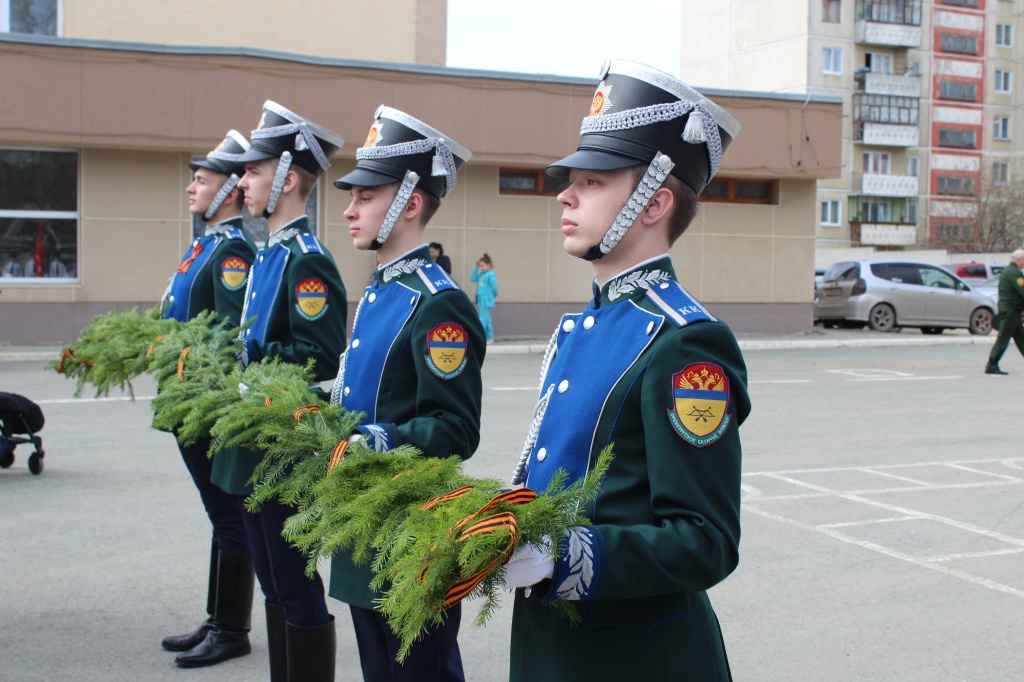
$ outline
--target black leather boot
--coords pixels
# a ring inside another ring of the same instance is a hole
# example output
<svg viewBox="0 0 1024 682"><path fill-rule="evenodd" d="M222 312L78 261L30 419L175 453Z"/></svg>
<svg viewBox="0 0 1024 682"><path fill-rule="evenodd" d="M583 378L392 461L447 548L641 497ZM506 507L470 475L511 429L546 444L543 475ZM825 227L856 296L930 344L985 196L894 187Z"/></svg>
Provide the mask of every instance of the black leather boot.
<svg viewBox="0 0 1024 682"><path fill-rule="evenodd" d="M278 605L265 604L270 675L270 682L288 682L287 655L286 620L283 607Z"/></svg>
<svg viewBox="0 0 1024 682"><path fill-rule="evenodd" d="M163 639L161 644L164 649L176 652L187 652L205 639L212 624L212 619L215 609L219 551L215 538L211 543L211 549L210 566L208 582L208 592L207 609L208 617L200 626L190 633L184 635L170 636Z"/></svg>
<svg viewBox="0 0 1024 682"><path fill-rule="evenodd" d="M250 556L220 552L216 604L211 626L206 638L192 649L175 658L178 665L184 667L199 667L210 666L237 657L249 654L251 650L248 634L250 627L254 582L254 573Z"/></svg>
<svg viewBox="0 0 1024 682"><path fill-rule="evenodd" d="M335 682L336 636L334 617L327 625L312 627L300 627L290 623L286 623L288 673L287 682Z"/></svg>

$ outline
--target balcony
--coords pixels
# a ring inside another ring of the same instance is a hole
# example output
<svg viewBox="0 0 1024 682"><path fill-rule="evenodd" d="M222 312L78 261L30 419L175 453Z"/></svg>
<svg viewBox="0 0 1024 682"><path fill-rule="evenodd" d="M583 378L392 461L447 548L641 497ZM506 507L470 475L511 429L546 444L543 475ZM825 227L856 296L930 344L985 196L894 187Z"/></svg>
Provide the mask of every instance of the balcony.
<svg viewBox="0 0 1024 682"><path fill-rule="evenodd" d="M854 76L857 90L866 94L887 95L901 97L920 98L922 91L922 79L917 76L884 74L866 73L859 73Z"/></svg>
<svg viewBox="0 0 1024 682"><path fill-rule="evenodd" d="M855 123L854 137L857 142L868 145L899 147L912 147L919 146L920 133L919 126L881 123L877 123L869 121L860 121Z"/></svg>
<svg viewBox="0 0 1024 682"><path fill-rule="evenodd" d="M910 48L920 47L922 41L921 18L921 11L922 0L860 0L857 4L857 20L855 26L855 41L862 44Z"/></svg>
<svg viewBox="0 0 1024 682"><path fill-rule="evenodd" d="M851 241L864 246L911 246L917 242L917 225L886 224L862 223L860 224L851 224Z"/></svg>
<svg viewBox="0 0 1024 682"><path fill-rule="evenodd" d="M860 173L860 193L870 196L903 197L914 197L918 195L919 180L917 176L871 173Z"/></svg>

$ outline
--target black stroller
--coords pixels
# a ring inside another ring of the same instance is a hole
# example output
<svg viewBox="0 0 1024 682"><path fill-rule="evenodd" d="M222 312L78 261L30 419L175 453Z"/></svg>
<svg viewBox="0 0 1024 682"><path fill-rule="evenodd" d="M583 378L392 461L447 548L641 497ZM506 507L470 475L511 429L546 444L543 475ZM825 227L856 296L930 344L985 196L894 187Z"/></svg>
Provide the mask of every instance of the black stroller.
<svg viewBox="0 0 1024 682"><path fill-rule="evenodd" d="M42 473L44 453L41 438L35 434L43 428L45 420L41 408L34 401L17 394L0 392L0 468L9 468L15 461L14 451L18 444L32 443L35 450L28 459L28 468L33 475Z"/></svg>

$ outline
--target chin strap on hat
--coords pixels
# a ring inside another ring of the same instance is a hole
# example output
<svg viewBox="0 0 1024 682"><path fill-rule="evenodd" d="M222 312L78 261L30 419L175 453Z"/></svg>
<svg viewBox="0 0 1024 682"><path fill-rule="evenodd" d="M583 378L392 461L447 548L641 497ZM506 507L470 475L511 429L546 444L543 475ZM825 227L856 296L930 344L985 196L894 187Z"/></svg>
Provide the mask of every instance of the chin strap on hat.
<svg viewBox="0 0 1024 682"><path fill-rule="evenodd" d="M585 260L591 261L600 259L614 248L646 207L653 195L662 185L675 165L671 158L658 151L631 195L598 245L592 246L584 256Z"/></svg>
<svg viewBox="0 0 1024 682"><path fill-rule="evenodd" d="M264 212L265 217L269 217L274 211L280 197L287 174L290 169L293 158L291 152L285 151L281 156L278 163L273 180L267 207Z"/></svg>
<svg viewBox="0 0 1024 682"><path fill-rule="evenodd" d="M409 169L398 189L381 226L376 240L370 244L370 250L378 250L385 243L397 221L405 209L421 176Z"/></svg>
<svg viewBox="0 0 1024 682"><path fill-rule="evenodd" d="M218 191L204 215L204 220L209 221L221 206L228 195L238 185L239 179L238 174L232 173Z"/></svg>

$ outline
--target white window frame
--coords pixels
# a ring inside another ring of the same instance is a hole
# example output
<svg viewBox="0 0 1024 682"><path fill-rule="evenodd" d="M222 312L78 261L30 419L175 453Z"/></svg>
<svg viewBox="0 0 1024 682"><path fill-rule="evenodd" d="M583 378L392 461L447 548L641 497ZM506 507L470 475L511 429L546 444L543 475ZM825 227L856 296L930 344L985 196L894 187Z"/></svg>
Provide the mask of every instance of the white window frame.
<svg viewBox="0 0 1024 682"><path fill-rule="evenodd" d="M992 165L992 181L994 185L1001 186L1005 186L1009 184L1009 164L1005 162L994 162Z"/></svg>
<svg viewBox="0 0 1024 682"><path fill-rule="evenodd" d="M821 201L819 216L821 226L836 227L841 226L842 222L842 204L840 200L827 199Z"/></svg>
<svg viewBox="0 0 1024 682"><path fill-rule="evenodd" d="M887 175L891 173L891 159L890 154L881 152L863 152L863 172L867 173Z"/></svg>
<svg viewBox="0 0 1024 682"><path fill-rule="evenodd" d="M1010 132L1011 128L1010 117L1006 116L995 116L993 120L993 140L1005 141L1010 139Z"/></svg>
<svg viewBox="0 0 1024 682"><path fill-rule="evenodd" d="M1001 47L1012 47L1013 43L1013 28L1012 24L996 23L996 30L995 45Z"/></svg>
<svg viewBox="0 0 1024 682"><path fill-rule="evenodd" d="M996 69L995 74L995 91L999 93L1010 93L1012 90L1012 72L1004 69Z"/></svg>
<svg viewBox="0 0 1024 682"><path fill-rule="evenodd" d="M10 4L11 0L0 0L0 33L10 33ZM56 18L55 37L63 37L63 28L64 0L56 0Z"/></svg>
<svg viewBox="0 0 1024 682"><path fill-rule="evenodd" d="M826 75L842 75L843 71L843 52L842 48L834 47L823 47L822 54L822 73Z"/></svg>
<svg viewBox="0 0 1024 682"><path fill-rule="evenodd" d="M870 72L874 74L893 74L894 58L892 54L881 52L871 52L867 54L870 58Z"/></svg>
<svg viewBox="0 0 1024 682"><path fill-rule="evenodd" d="M920 158L913 156L907 157L907 175L917 177L919 177L920 169Z"/></svg>

